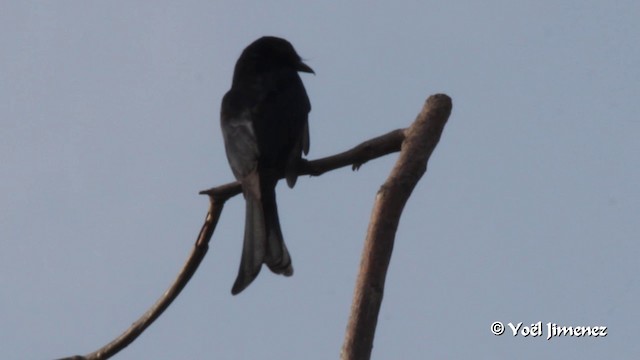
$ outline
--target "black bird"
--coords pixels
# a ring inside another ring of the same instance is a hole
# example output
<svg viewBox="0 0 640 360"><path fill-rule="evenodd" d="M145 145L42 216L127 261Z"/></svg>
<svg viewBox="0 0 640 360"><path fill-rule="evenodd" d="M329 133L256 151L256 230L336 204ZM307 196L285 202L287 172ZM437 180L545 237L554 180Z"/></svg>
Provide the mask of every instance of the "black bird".
<svg viewBox="0 0 640 360"><path fill-rule="evenodd" d="M267 36L254 41L242 52L235 66L231 88L223 97L221 109L221 125L228 161L235 177L241 183L246 203L245 233L239 273L232 289L232 294L240 294L257 276L264 262L273 273L291 276L293 272L290 256L283 239L278 217L275 188L278 180L284 176L289 187L293 187L297 179L296 168L302 156L308 153L309 145L308 114L311 108L308 97L298 72L314 73L312 69L304 63L288 41L280 38Z"/></svg>

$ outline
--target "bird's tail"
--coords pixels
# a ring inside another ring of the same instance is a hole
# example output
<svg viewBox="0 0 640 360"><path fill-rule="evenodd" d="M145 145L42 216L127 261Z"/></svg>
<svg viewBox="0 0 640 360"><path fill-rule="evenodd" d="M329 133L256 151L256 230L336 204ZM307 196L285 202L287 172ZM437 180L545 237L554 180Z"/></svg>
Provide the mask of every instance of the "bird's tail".
<svg viewBox="0 0 640 360"><path fill-rule="evenodd" d="M262 183L256 173L243 179L243 191L246 202L245 230L242 256L238 275L232 289L232 294L235 295L246 289L259 273L264 262L275 273L289 276L293 274L290 257L283 239L279 223L275 193L275 183L269 184Z"/></svg>
<svg viewBox="0 0 640 360"><path fill-rule="evenodd" d="M262 206L263 206L265 223L266 227L267 241L264 261L272 272L288 276L293 275L293 269L290 256L284 241L280 226L276 200L275 183L266 185L263 189Z"/></svg>

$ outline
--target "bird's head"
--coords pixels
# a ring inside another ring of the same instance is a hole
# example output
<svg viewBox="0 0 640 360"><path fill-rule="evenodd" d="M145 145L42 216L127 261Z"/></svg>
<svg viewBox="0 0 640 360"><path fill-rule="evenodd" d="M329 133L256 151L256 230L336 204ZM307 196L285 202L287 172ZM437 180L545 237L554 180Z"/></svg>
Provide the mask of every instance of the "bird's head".
<svg viewBox="0 0 640 360"><path fill-rule="evenodd" d="M301 57L296 52L291 43L284 39L271 36L266 36L258 39L245 48L237 62L236 71L238 66L246 66L255 71L269 71L281 68L290 68L300 72L315 73L312 69L302 61Z"/></svg>

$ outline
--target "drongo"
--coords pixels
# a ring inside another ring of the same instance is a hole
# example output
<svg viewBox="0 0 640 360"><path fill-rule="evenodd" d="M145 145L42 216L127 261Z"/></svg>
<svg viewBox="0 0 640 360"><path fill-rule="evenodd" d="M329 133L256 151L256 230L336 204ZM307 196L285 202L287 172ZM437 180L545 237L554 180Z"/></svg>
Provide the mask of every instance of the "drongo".
<svg viewBox="0 0 640 360"><path fill-rule="evenodd" d="M227 157L234 176L241 183L246 204L246 213L243 248L238 275L232 289L232 294L240 294L257 276L264 262L273 273L289 276L293 274L291 259L283 239L277 209L275 188L279 179L285 177L289 187L293 187L297 177L296 169L303 153L307 155L309 148L308 114L311 108L308 97L298 72L314 73L312 69L305 64L289 42L281 38L266 36L255 41L245 48L235 65L231 88L223 97L221 108L221 125Z"/></svg>

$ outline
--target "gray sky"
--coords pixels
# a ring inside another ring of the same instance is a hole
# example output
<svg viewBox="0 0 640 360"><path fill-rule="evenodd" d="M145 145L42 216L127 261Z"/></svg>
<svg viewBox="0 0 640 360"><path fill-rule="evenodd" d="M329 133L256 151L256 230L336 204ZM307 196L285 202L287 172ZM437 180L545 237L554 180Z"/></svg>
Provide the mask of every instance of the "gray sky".
<svg viewBox="0 0 640 360"><path fill-rule="evenodd" d="M515 1L283 2L268 5L245 2L3 1L0 8L0 359L45 359L89 352L111 340L142 314L173 280L193 245L209 204L197 191L233 180L223 150L218 116L221 97L229 89L234 63L244 47L263 34L287 37L318 75L302 75L312 102L310 159L340 152L366 139L409 125L430 93L445 92L453 98L454 110L429 168L406 207L397 236L373 350L373 359L472 358L634 358L640 351L637 339L639 275L640 153L640 46L640 5L634 1ZM245 292L235 298L229 294L240 260L245 203L239 196L227 204L205 260L188 286L166 313L116 359L337 359L346 325L363 239L375 194L394 163L396 155L366 164L356 174L345 168L316 178L300 178L294 190L278 186L280 218L296 272L292 278L278 277L265 270ZM608 337L543 339L492 335L488 328L493 321L608 327Z"/></svg>

